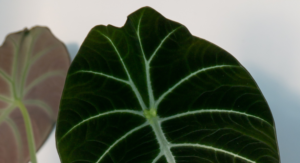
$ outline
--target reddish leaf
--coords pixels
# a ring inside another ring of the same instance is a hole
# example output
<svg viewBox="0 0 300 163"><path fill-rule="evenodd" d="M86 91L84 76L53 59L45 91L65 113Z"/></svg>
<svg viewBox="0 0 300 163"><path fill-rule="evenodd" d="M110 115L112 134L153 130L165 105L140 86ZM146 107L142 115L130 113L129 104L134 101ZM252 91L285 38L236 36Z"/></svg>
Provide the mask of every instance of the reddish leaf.
<svg viewBox="0 0 300 163"><path fill-rule="evenodd" d="M24 163L29 161L29 151L28 147L25 127L23 117L19 109L16 105L16 100L21 100L28 110L31 120L35 141L36 149L39 149L50 133L57 118L58 109L62 91L68 68L70 64L69 55L66 48L62 42L55 38L48 28L42 27L35 27L30 30L26 29L22 31L8 35L0 49L0 163Z"/></svg>

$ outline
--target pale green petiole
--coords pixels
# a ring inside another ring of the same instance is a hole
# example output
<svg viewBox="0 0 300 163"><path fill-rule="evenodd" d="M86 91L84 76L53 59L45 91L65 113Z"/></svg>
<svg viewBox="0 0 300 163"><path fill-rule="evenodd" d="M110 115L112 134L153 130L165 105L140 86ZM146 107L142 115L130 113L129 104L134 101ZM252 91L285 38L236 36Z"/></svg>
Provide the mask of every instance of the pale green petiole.
<svg viewBox="0 0 300 163"><path fill-rule="evenodd" d="M29 151L30 153L31 163L37 163L36 153L35 146L34 137L30 117L27 110L25 106L22 102L23 101L18 100L17 102L16 100L16 104L19 108L23 116L23 117L25 124L26 131L28 143Z"/></svg>

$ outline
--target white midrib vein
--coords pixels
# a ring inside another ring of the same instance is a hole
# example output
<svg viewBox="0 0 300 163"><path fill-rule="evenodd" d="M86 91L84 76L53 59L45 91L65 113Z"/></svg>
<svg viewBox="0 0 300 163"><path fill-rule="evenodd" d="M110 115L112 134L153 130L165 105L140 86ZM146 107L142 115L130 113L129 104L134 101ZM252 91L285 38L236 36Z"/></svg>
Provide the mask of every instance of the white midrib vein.
<svg viewBox="0 0 300 163"><path fill-rule="evenodd" d="M140 35L141 22L143 15L144 11L143 11L139 19L139 20L136 33L139 41L139 43L143 57L145 66L146 78L148 91L149 101L149 110L152 109L157 109L155 106L155 99L153 93L151 82L150 73L150 63L152 59L160 48L161 46L170 35L178 29L179 28L177 28L171 32L162 40L160 44L153 53L148 61L144 52L142 43ZM156 116L149 119L150 122L151 120L150 124L156 136L161 151L160 154L163 154L166 158L168 163L176 163L175 159L170 149L169 144L170 144L166 138L164 133L163 132L161 125L158 120L159 117Z"/></svg>
<svg viewBox="0 0 300 163"><path fill-rule="evenodd" d="M151 82L150 77L150 65L149 65L144 52L143 46L141 42L140 33L140 25L143 14L143 12L139 20L137 29L136 33L138 38L140 49L141 47L141 53L142 53L145 65L147 86L148 93L149 99L149 108L153 108L154 106L155 101L154 98Z"/></svg>
<svg viewBox="0 0 300 163"><path fill-rule="evenodd" d="M129 85L132 89L137 98L142 109L143 110L157 109L161 101L170 93L183 83L199 73L214 69L229 67L239 67L241 66L229 65L217 65L201 69L194 72L182 79L160 96L156 102L153 93L152 86L150 78L150 64L156 54L168 37L183 26L181 26L168 33L165 37L160 43L151 56L148 61L144 52L140 35L140 26L142 15L141 16L138 23L136 32L143 57L144 63L145 63L147 87L149 99L149 107L146 106L142 98L142 97L134 83L120 54L117 48L114 43L109 37L102 33L97 31L108 40L113 47L117 54L127 75L128 80L121 79L101 72L96 72L88 70L80 70L74 73L90 73L103 76ZM256 163L253 161L233 153L220 149L203 145L197 144L172 144L168 142L162 129L161 123L168 120L191 114L210 112L223 112L231 114L238 114L255 118L259 119L265 122L266 121L258 117L250 115L245 113L225 110L210 109L212 110L189 112L167 117L161 119L157 116L151 118L143 124L134 128L125 134L113 143L101 156L96 163L99 163L110 150L117 144L131 134L149 125L151 126L154 132L158 142L161 151L154 159L152 163L154 163L160 159L160 157L165 156L168 162L169 163L176 163L175 159L170 149L173 147L186 146L191 146L208 149L228 154L242 159L247 161L251 163ZM61 138L58 143L67 135L73 130L84 123L96 118L110 114L117 113L129 113L139 115L145 117L142 112L140 112L129 110L113 110L115 111L110 111L96 115L82 121L74 126L64 134Z"/></svg>

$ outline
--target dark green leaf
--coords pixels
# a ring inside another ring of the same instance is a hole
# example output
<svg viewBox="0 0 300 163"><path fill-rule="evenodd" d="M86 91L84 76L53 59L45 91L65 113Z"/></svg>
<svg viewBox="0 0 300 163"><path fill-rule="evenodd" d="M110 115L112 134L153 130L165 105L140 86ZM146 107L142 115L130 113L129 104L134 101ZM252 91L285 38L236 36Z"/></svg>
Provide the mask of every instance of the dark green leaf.
<svg viewBox="0 0 300 163"><path fill-rule="evenodd" d="M177 162L200 163L276 163L280 162L274 123L270 110L261 92L250 75L236 59L224 50L205 40L192 36L184 26L178 23L168 20L151 8L145 7L130 15L125 25L121 28L110 26L96 26L90 32L81 47L69 71L61 102L56 136L59 155L63 163L85 162L100 163L173 163Z"/></svg>
<svg viewBox="0 0 300 163"><path fill-rule="evenodd" d="M30 30L26 29L22 31L8 35L0 49L0 163L28 163L29 159L29 151L23 117L18 106L19 100L25 105L30 116L35 140L36 149L40 148L50 133L57 118L59 103L65 79L70 62L68 53L62 42L55 38L48 28L42 27L35 27Z"/></svg>

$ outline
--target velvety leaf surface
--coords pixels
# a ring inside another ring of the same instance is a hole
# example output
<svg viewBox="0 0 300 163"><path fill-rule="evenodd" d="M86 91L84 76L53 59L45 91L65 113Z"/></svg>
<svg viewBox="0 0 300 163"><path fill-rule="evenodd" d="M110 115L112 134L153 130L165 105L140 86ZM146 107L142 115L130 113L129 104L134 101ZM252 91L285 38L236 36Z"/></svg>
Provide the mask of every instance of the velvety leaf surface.
<svg viewBox="0 0 300 163"><path fill-rule="evenodd" d="M175 163L280 163L274 123L269 107L257 85L245 68L232 56L224 50L205 40L192 36L184 25L168 20L151 8L145 7L128 16L126 24L121 28L100 25L93 28L87 36L69 70L61 102L56 134L58 151L62 162L69 163Z"/></svg>
<svg viewBox="0 0 300 163"><path fill-rule="evenodd" d="M40 148L43 143L52 129L56 120L62 91L68 68L70 64L69 56L64 44L54 37L48 28L42 27L35 27L30 30L26 29L22 31L8 35L4 42L0 48L0 163L27 163L29 160L29 151L28 147L25 127L23 117L17 105L17 101L22 101L28 110L31 120L35 139L36 149Z"/></svg>

